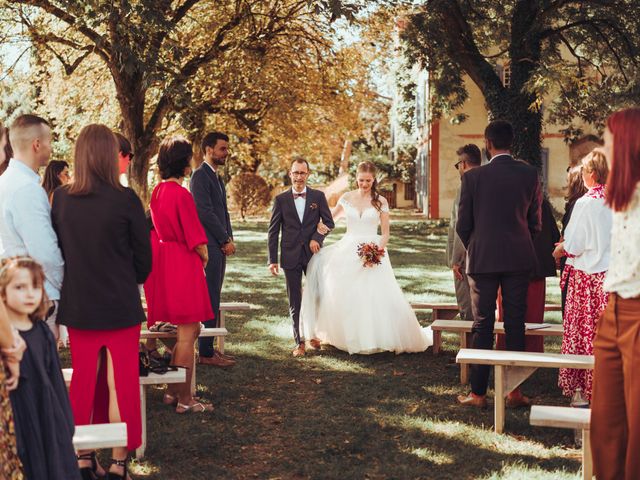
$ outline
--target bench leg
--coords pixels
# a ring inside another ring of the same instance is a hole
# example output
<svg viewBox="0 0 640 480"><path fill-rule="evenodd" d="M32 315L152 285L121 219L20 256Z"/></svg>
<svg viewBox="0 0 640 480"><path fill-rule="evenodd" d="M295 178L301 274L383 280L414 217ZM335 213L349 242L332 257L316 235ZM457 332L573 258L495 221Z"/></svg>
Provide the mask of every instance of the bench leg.
<svg viewBox="0 0 640 480"><path fill-rule="evenodd" d="M147 432L146 409L146 391L144 386L140 384L140 404L141 408L142 428L142 443L140 447L136 450L135 454L137 459L140 459L144 457L146 447L147 439Z"/></svg>
<svg viewBox="0 0 640 480"><path fill-rule="evenodd" d="M225 340L224 336L219 336L217 339L217 343L218 351L222 354L224 354L224 344ZM225 328L225 312L221 310L220 311L220 315L219 324L220 328Z"/></svg>
<svg viewBox="0 0 640 480"><path fill-rule="evenodd" d="M505 400L506 394L504 388L504 368L500 365L496 365L494 374L495 376L494 401L494 429L496 433L503 433L505 420Z"/></svg>
<svg viewBox="0 0 640 480"><path fill-rule="evenodd" d="M469 381L469 368L470 368L469 364L460 364L460 383L465 386ZM461 348L468 348L470 335L464 332L460 334L460 342Z"/></svg>
<svg viewBox="0 0 640 480"><path fill-rule="evenodd" d="M496 433L503 433L504 429L505 413L505 402L506 396L522 383L538 369L535 367L521 367L513 366L495 365L495 396L494 400L495 418L495 429Z"/></svg>
<svg viewBox="0 0 640 480"><path fill-rule="evenodd" d="M437 356L440 352L441 348L442 336L442 332L440 331L433 331L433 347L432 354Z"/></svg>
<svg viewBox="0 0 640 480"><path fill-rule="evenodd" d="M591 450L590 443L590 431L585 429L586 430L582 430L582 480L592 480L593 474L593 470Z"/></svg>
<svg viewBox="0 0 640 480"><path fill-rule="evenodd" d="M196 370L197 360L196 362L197 357L194 349L194 355L192 367L191 386L191 395L195 397L196 393Z"/></svg>

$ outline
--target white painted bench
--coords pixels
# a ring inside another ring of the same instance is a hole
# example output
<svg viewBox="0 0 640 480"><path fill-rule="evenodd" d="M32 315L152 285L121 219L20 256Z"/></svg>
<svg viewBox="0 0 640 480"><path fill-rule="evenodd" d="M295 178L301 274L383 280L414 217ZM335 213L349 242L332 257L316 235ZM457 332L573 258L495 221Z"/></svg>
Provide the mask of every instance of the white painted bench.
<svg viewBox="0 0 640 480"><path fill-rule="evenodd" d="M142 422L142 445L136 451L136 458L143 458L145 452L147 440L146 411L146 391L145 387L149 385L156 385L178 383L184 383L186 380L186 373L184 369L179 369L176 371L169 371L164 374L149 373L146 377L140 376L140 398ZM68 387L70 385L73 369L62 369L64 380Z"/></svg>
<svg viewBox="0 0 640 480"><path fill-rule="evenodd" d="M505 397L522 383L539 368L561 368L594 369L594 357L590 355L577 355L546 353L538 353L473 349L461 349L456 358L456 362L462 364L492 365L495 369L494 422L496 433L503 433L505 418Z"/></svg>
<svg viewBox="0 0 640 480"><path fill-rule="evenodd" d="M436 320L430 325L433 332L433 354L436 355L440 352L442 340L442 332L447 332L458 333L460 336L460 348L468 348L470 345L470 336L473 322L462 320ZM558 324L545 324L546 328L537 328L542 324L534 323L527 323L525 326L525 334L539 336L563 336L563 326ZM468 365L461 363L460 370L460 381L463 385L468 383ZM504 323L500 322L496 322L494 326L494 334L505 334Z"/></svg>
<svg viewBox="0 0 640 480"><path fill-rule="evenodd" d="M220 305L220 317L219 322L220 328L225 328L225 316L226 312L234 312L251 310L251 305L247 303L237 302L222 302ZM224 348L225 336L218 336L217 341L217 345L219 352L224 354Z"/></svg>
<svg viewBox="0 0 640 480"><path fill-rule="evenodd" d="M226 312L234 312L251 310L251 304L240 302L222 302L220 305L220 311L219 328L207 329L202 329L200 335L200 336L210 336L217 337L217 346L220 353L224 353L224 337L229 333L225 327L225 320ZM142 331L146 335L140 338L172 338L176 336L176 333L163 334L167 336L155 336L160 332L151 332L147 330ZM142 304L146 314L147 308L146 301L143 299ZM208 335L203 334L202 332L209 333Z"/></svg>
<svg viewBox="0 0 640 480"><path fill-rule="evenodd" d="M590 442L590 427L591 409L551 406L532 406L530 414L530 424L536 426L576 429L582 431L582 480L591 480L593 476L593 467Z"/></svg>
<svg viewBox="0 0 640 480"><path fill-rule="evenodd" d="M83 425L75 426L75 432L73 438L73 444L76 451L85 450L93 450L106 448L127 447L127 432L125 423L109 423L107 424L101 424Z"/></svg>
<svg viewBox="0 0 640 480"><path fill-rule="evenodd" d="M177 338L177 332L159 332L147 330L142 330L140 336L141 339L162 339ZM227 331L226 328L201 328L198 337L222 337L227 335ZM193 370L193 373L191 381L191 391L195 396L196 388L196 356L194 353L194 358L192 366Z"/></svg>

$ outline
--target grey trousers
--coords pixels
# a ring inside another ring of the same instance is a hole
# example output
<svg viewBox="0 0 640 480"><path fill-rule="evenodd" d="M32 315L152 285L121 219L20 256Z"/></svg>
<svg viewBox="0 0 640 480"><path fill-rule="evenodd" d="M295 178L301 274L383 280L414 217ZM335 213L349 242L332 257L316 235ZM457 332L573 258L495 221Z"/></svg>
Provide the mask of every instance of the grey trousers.
<svg viewBox="0 0 640 480"><path fill-rule="evenodd" d="M460 317L463 320L473 321L474 319L471 306L471 297L469 284L467 275L465 272L466 266L463 262L461 266L461 272L463 277L460 281L454 277L454 281L456 298L459 309Z"/></svg>

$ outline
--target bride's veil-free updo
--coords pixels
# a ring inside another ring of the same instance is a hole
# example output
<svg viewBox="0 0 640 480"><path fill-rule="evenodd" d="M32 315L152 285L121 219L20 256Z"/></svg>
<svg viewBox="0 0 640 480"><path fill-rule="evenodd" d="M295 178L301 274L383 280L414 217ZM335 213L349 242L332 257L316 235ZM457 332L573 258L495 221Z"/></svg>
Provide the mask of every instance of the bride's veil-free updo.
<svg viewBox="0 0 640 480"><path fill-rule="evenodd" d="M382 207L382 202L380 199L380 195L377 189L378 183L376 176L377 170L375 166L372 162L368 161L364 161L359 163L357 167L357 173L370 173L374 178L371 190L371 202L373 207L379 212L381 211Z"/></svg>

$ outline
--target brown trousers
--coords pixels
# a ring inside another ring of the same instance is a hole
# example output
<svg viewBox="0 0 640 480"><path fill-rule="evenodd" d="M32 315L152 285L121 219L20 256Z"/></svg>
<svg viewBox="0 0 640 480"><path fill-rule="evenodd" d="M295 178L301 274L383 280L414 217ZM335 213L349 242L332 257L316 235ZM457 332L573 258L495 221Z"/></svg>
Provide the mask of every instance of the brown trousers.
<svg viewBox="0 0 640 480"><path fill-rule="evenodd" d="M595 368L594 372L591 426L591 440L595 474L598 480L640 480L640 297L625 299L611 293L607 307L597 326L597 331L594 344Z"/></svg>

